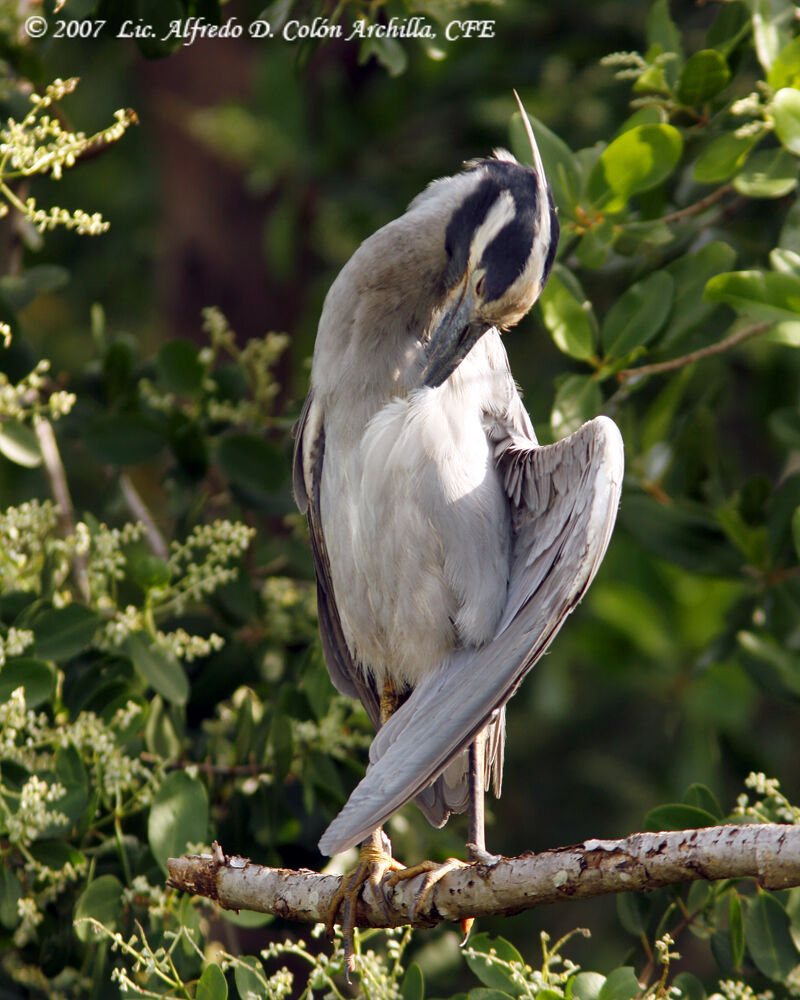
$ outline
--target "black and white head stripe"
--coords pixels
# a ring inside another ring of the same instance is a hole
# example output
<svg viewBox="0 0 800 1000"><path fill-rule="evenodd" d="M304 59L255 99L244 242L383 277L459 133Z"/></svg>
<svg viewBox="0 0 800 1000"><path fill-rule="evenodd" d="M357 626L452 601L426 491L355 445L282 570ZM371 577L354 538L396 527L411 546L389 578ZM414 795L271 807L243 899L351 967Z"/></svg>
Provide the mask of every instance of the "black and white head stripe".
<svg viewBox="0 0 800 1000"><path fill-rule="evenodd" d="M454 287L468 269L484 268L486 283L484 298L487 302L498 300L523 275L542 286L553 263L558 240L559 227L549 190L544 175L535 168L521 165L506 153L498 153L497 158L483 161L471 168L478 179L475 187L454 212L446 229L445 245L449 260L445 278L446 287Z"/></svg>

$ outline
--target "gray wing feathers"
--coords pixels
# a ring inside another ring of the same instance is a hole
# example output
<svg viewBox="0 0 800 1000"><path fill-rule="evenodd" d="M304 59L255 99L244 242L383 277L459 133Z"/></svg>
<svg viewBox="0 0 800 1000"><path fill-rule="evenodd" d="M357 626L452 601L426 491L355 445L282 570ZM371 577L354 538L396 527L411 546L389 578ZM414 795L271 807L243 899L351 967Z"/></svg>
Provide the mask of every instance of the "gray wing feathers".
<svg viewBox="0 0 800 1000"><path fill-rule="evenodd" d="M435 780L416 795L414 801L434 827L442 827L452 813L462 813L467 811L469 802L468 757L466 749L448 763L444 770ZM505 708L499 708L496 719L489 722L486 736L484 785L487 790L490 786L496 798L501 795L504 758L505 728Z"/></svg>
<svg viewBox="0 0 800 1000"><path fill-rule="evenodd" d="M623 445L615 423L600 416L557 444L539 448L521 435L509 435L496 444L496 459L512 502L515 537L507 605L494 639L482 648L456 651L418 685L407 701L377 734L370 751L371 763L364 778L319 843L323 853L334 855L362 840L405 802L422 793L488 722L492 712L504 705L556 634L591 582L606 550L616 516L623 473Z"/></svg>
<svg viewBox="0 0 800 1000"><path fill-rule="evenodd" d="M353 662L345 640L335 600L326 545L319 517L319 488L325 443L324 427L321 420L312 418L313 396L309 394L295 428L295 448L293 462L293 482L296 502L301 511L307 514L311 544L317 580L317 603L320 634L325 661L333 684L343 694L361 700L373 725L378 728L380 724L379 698L372 684Z"/></svg>

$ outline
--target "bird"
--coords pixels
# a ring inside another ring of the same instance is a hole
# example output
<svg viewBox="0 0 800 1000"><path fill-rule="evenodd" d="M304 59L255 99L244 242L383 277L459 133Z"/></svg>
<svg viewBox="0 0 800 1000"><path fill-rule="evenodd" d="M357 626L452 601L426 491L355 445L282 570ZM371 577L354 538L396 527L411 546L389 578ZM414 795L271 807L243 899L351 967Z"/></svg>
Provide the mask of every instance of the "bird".
<svg viewBox="0 0 800 1000"><path fill-rule="evenodd" d="M327 292L318 326L308 395L295 429L294 490L299 509L307 515L316 574L319 627L325 662L336 689L361 701L376 730L365 776L319 841L320 852L332 856L361 843L360 863L350 885L344 922L352 934L354 897L366 880L377 887L388 872L391 885L407 871L392 856L381 826L410 799L437 828L453 813L470 813L470 859L489 863L483 828L483 796L488 787L501 794L506 704L585 592L605 555L616 517L624 467L622 438L613 420L601 415L552 445L540 446L510 369L501 334L520 321L539 297L556 258L559 220L529 119L517 97L531 148L530 164L501 149L429 184L400 216L367 237L344 266ZM347 893L344 887L334 902L330 928Z"/></svg>

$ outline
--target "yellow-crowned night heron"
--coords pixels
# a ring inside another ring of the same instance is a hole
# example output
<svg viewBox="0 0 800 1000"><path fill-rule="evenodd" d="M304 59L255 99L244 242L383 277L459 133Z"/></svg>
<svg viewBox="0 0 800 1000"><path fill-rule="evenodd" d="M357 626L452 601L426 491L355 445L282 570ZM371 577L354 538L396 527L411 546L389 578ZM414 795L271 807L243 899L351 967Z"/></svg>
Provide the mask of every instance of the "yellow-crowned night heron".
<svg viewBox="0 0 800 1000"><path fill-rule="evenodd" d="M308 516L318 584L319 621L325 658L335 687L361 700L376 728L367 774L319 842L329 856L366 841L361 871L376 880L395 862L378 863L382 823L412 798L431 822L440 827L452 812L471 811L470 848L473 859L486 859L483 831L483 792L492 780L499 795L503 758L505 704L583 595L604 556L615 519L623 470L623 448L616 425L600 416L557 444L540 448L512 377L500 333L524 317L541 292L555 257L560 228L539 154L525 112L534 166L521 165L507 151L467 165L462 173L435 181L414 200L404 214L367 238L344 267L327 294L318 330L309 392L297 430L294 476L297 501Z"/></svg>

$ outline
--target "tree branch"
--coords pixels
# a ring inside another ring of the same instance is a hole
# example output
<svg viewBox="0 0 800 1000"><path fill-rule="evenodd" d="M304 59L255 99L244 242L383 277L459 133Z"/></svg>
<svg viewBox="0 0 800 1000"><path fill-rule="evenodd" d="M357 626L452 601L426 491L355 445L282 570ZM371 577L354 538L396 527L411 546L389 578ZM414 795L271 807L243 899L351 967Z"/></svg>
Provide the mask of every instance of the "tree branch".
<svg viewBox="0 0 800 1000"><path fill-rule="evenodd" d="M153 554L162 559L167 560L169 553L168 548L164 539L155 522L151 513L139 494L130 478L126 473L119 476L120 486L126 503L130 511L143 525L148 546Z"/></svg>
<svg viewBox="0 0 800 1000"><path fill-rule="evenodd" d="M732 185L727 184L722 186L707 196L692 204L674 212L662 217L659 221L669 224L680 221L693 215L701 213L734 190Z"/></svg>
<svg viewBox="0 0 800 1000"><path fill-rule="evenodd" d="M37 415L33 422L52 496L59 510L62 531L64 535L75 534L75 515L65 471L56 439L51 423L43 416ZM73 560L75 579L83 601L88 603L91 598L86 557L78 555Z"/></svg>
<svg viewBox="0 0 800 1000"><path fill-rule="evenodd" d="M765 332L774 325L770 322L763 322L735 332L721 341L712 344L680 357L664 361L621 370L616 375L617 379L622 382L641 377L669 372L703 359L728 350L741 343Z"/></svg>
<svg viewBox="0 0 800 1000"><path fill-rule="evenodd" d="M369 889L361 896L356 915L356 926L381 927L406 925L425 926L494 914L506 915L565 899L587 898L627 891L645 891L684 881L753 877L765 888L777 890L800 885L800 826L772 824L729 825L676 832L638 833L622 840L588 840L578 845L512 858L502 858L494 865L475 863L447 874L418 906L413 921L408 917L423 876L401 883L387 893L386 913ZM272 869L253 864L245 858L227 857L215 843L215 854L168 859L169 886L218 901L225 908L255 910L302 922L324 922L341 877L302 870Z"/></svg>

